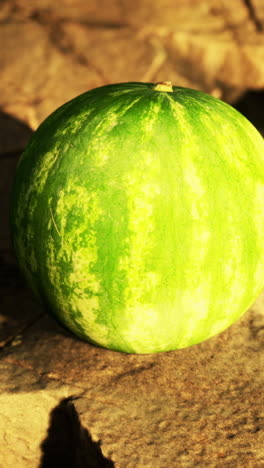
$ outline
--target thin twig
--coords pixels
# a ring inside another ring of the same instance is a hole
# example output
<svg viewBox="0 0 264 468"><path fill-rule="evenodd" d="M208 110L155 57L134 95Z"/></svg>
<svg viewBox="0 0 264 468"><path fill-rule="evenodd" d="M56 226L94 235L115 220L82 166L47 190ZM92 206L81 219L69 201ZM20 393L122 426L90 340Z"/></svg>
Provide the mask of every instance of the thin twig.
<svg viewBox="0 0 264 468"><path fill-rule="evenodd" d="M50 212L53 223L55 228L58 235L60 236L60 233L55 221L51 208L49 207Z"/></svg>

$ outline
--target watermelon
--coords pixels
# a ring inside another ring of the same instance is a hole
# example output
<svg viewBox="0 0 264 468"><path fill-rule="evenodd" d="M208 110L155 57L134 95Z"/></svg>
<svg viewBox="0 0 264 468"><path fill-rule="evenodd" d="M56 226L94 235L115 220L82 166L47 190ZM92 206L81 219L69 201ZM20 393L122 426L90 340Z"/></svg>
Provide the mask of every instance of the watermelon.
<svg viewBox="0 0 264 468"><path fill-rule="evenodd" d="M230 105L200 91L174 86L167 82L153 84L133 82L107 85L89 91L66 103L49 116L37 129L18 163L11 199L11 227L14 249L21 269L33 291L47 310L78 337L105 348L128 353L151 353L180 349L199 343L221 332L241 317L259 295L264 285L264 143L262 137L249 121Z"/></svg>

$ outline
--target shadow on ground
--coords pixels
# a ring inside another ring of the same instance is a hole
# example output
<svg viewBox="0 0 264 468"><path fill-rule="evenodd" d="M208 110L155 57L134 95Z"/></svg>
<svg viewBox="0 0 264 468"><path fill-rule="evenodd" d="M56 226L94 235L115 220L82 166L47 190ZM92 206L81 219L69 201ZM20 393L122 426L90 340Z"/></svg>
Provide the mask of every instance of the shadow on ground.
<svg viewBox="0 0 264 468"><path fill-rule="evenodd" d="M264 98L264 91L257 91L251 90L253 91L249 91L234 104L234 107L239 111L258 129L260 133L264 136L264 118L263 114Z"/></svg>
<svg viewBox="0 0 264 468"><path fill-rule="evenodd" d="M114 463L110 460L104 457L100 448L100 444L93 441L88 431L81 424L73 403L73 398L63 399L53 410L50 417L50 425L47 437L42 444L42 458L39 468L56 468L60 467L67 468L114 468Z"/></svg>

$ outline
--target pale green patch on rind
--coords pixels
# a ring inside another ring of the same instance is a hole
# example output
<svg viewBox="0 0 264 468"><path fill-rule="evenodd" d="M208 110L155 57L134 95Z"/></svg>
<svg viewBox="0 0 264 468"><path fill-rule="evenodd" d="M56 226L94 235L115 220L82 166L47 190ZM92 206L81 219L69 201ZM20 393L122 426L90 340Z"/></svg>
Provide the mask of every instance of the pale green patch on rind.
<svg viewBox="0 0 264 468"><path fill-rule="evenodd" d="M38 266L34 247L35 243L35 232L34 228L35 224L34 220L35 212L38 202L38 197L43 191L49 172L58 159L58 151L45 153L40 162L34 170L29 184L26 177L26 181L22 182L21 189L17 203L15 223L15 227L13 235L14 248L19 254L19 258L20 266L27 280L33 289L36 295L39 296L39 292L36 282L36 275L38 271ZM26 229L22 227L27 217L27 224ZM30 152L28 157L26 152L23 159L30 157Z"/></svg>
<svg viewBox="0 0 264 468"><path fill-rule="evenodd" d="M80 335L84 329L88 334L91 340L100 340L101 345L108 346L108 341L107 335L108 331L106 327L96 323L98 317L99 301L98 297L101 292L101 283L92 269L98 258L96 239L94 232L96 223L102 214L99 201L96 193L92 193L84 187L80 186L77 180L69 178L68 183L57 195L55 203L50 199L50 205L54 206L53 216L50 220L48 227L50 232L46 246L46 254L47 258L45 272L51 288L57 293L53 298L53 303L61 320L76 333ZM76 223L71 222L77 215L84 222Z"/></svg>
<svg viewBox="0 0 264 468"><path fill-rule="evenodd" d="M150 270L147 267L155 246L153 237L155 230L153 211L154 201L160 195L160 188L158 178L160 170L159 161L150 154L146 152L141 152L141 156L136 167L123 177L123 183L126 187L127 205L129 216L128 224L129 238L129 251L127 255L120 258L120 269L127 271L127 286L124 293L126 308L120 320L120 330L125 339L129 343L133 342L134 330L142 328L137 327L134 322L139 320L138 314L133 312L140 309L144 303L141 320L151 320L147 318L149 312L153 318L158 313L154 311L152 303L146 303L148 297L152 300L156 295L161 280L159 272ZM143 319L145 312L147 316Z"/></svg>
<svg viewBox="0 0 264 468"><path fill-rule="evenodd" d="M154 102L150 102L149 108L145 111L144 119L141 124L142 126L142 136L149 139L149 135L152 135L154 125L156 124L159 118L160 110L161 105L160 100L158 100Z"/></svg>

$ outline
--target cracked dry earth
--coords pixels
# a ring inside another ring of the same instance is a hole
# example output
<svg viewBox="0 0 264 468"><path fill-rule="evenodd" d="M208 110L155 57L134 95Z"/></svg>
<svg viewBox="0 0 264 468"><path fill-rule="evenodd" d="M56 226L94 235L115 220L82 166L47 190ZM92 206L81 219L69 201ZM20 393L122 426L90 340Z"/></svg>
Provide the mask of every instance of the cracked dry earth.
<svg viewBox="0 0 264 468"><path fill-rule="evenodd" d="M22 468L85 467L148 468L237 467L260 468L264 466L264 294L260 297L242 319L222 334L190 349L152 355L126 355L94 347L75 338L56 323L37 303L21 278L12 254L8 224L9 193L17 161L32 132L47 115L65 101L92 87L119 81L155 81L170 79L176 84L198 88L232 102L249 89L260 90L264 87L264 5L262 0L207 1L180 0L175 8L173 0L165 0L161 9L159 0L126 2L118 0L101 1L63 0L58 4L47 0L9 0L0 2L0 43L5 45L1 52L0 65L0 201L0 426L0 468ZM239 104L241 112L249 113L253 101L253 114L247 115L263 131L263 93L250 92Z"/></svg>

